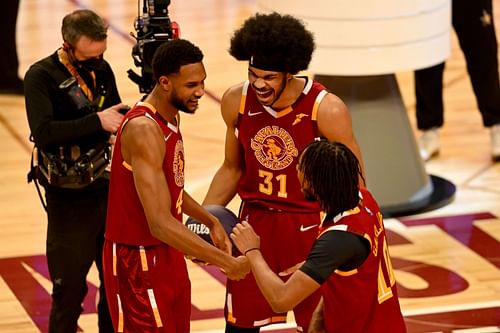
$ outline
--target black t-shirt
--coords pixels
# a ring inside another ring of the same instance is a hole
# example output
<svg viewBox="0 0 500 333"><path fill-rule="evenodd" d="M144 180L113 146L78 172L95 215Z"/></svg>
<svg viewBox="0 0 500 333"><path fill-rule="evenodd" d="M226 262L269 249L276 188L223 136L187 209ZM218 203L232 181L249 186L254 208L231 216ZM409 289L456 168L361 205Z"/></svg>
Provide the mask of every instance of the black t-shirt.
<svg viewBox="0 0 500 333"><path fill-rule="evenodd" d="M96 113L78 109L66 92L59 88L59 84L66 78L71 77L70 73L58 59L57 52L39 61L32 65L27 72L24 79L26 108L29 125L35 144L44 150L56 152L59 147L74 144L78 145L85 151L96 146L98 143L105 142L109 139L109 133L103 130L99 119ZM105 61L103 69L95 72L96 80L95 87L89 74L82 69L78 71L96 96L100 91L105 91L105 99L101 109L104 109L121 102L117 88L114 74L109 64Z"/></svg>
<svg viewBox="0 0 500 333"><path fill-rule="evenodd" d="M305 263L299 269L320 284L324 283L331 274L337 269L344 271L348 271L356 268L360 266L368 256L370 249L369 241L358 235L348 232L336 230L332 230L326 232L317 239L313 245L312 249Z"/></svg>
<svg viewBox="0 0 500 333"><path fill-rule="evenodd" d="M93 148L108 141L110 136L103 128L95 110L79 109L68 94L58 87L64 80L72 76L59 60L56 52L32 65L27 72L24 79L25 99L28 122L33 140L36 146L46 152L57 154L61 151L72 151L72 147L78 146L82 154ZM104 100L100 111L121 102L114 74L109 64L105 61L101 69L95 72L95 85L90 73L82 69L78 69L80 75L92 90L94 96L103 95ZM101 188L107 187L107 181L96 181L85 189L90 190L97 187ZM49 190L67 190L45 184Z"/></svg>

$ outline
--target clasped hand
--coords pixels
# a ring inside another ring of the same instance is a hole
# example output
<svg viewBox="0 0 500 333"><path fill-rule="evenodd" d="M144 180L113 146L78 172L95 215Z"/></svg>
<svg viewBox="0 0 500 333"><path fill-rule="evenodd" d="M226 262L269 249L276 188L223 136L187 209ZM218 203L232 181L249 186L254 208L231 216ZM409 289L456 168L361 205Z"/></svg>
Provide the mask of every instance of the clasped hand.
<svg viewBox="0 0 500 333"><path fill-rule="evenodd" d="M255 250L260 249L260 238L249 223L245 221L237 224L233 229L233 231L230 236L236 246L241 253L244 254L251 250Z"/></svg>

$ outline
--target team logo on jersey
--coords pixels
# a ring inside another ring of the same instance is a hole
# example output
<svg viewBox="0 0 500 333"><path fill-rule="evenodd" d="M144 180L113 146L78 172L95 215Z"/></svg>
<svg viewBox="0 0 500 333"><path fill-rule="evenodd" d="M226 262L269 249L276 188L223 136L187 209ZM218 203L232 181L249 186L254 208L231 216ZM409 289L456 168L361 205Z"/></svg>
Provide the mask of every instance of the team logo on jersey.
<svg viewBox="0 0 500 333"><path fill-rule="evenodd" d="M300 121L301 123L302 118L306 117L309 115L302 113L300 113L296 115L296 119L293 121L292 126L293 126L299 123Z"/></svg>
<svg viewBox="0 0 500 333"><path fill-rule="evenodd" d="M173 165L174 179L177 186L182 187L184 186L184 155L183 144L182 140L178 140L176 143L175 147Z"/></svg>
<svg viewBox="0 0 500 333"><path fill-rule="evenodd" d="M257 132L253 139L251 141L251 147L254 151L256 159L266 168L274 170L280 170L285 168L293 162L294 157L298 157L298 150L295 146L295 144L290 134L284 129L277 126L266 126Z"/></svg>

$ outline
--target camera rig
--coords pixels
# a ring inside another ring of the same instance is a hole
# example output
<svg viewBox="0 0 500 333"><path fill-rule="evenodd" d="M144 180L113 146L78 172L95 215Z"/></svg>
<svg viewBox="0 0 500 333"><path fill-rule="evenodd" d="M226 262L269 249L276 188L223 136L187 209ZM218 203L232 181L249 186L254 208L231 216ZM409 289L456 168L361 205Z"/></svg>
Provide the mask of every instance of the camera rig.
<svg viewBox="0 0 500 333"><path fill-rule="evenodd" d="M138 0L138 16L133 24L137 35L132 34L130 35L136 39L136 43L131 51L135 66L141 68L141 75L137 74L131 68L127 71L129 78L138 85L141 93L150 93L155 84L153 79L152 64L153 56L157 48L163 43L170 40L179 38L180 33L178 24L170 19L168 15L168 7L170 4L170 0L143 0L142 15L140 12L140 0Z"/></svg>

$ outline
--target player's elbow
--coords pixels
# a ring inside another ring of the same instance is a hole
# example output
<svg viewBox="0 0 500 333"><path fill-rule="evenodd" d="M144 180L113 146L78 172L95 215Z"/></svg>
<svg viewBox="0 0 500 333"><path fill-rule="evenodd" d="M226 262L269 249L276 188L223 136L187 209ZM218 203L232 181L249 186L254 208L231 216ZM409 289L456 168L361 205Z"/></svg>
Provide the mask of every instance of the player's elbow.
<svg viewBox="0 0 500 333"><path fill-rule="evenodd" d="M160 241L166 242L165 235L166 235L166 231L164 227L161 223L154 223L149 222L149 228L151 235L157 239L162 240Z"/></svg>
<svg viewBox="0 0 500 333"><path fill-rule="evenodd" d="M157 225L151 225L150 223L149 228L150 232L152 236L158 239L161 239L162 232L162 228L161 228Z"/></svg>
<svg viewBox="0 0 500 333"><path fill-rule="evenodd" d="M287 312L288 311L292 309L293 309L295 304L292 304L292 300L288 297L286 290L280 288L276 288L275 290L274 288L274 292L272 295L268 295L267 300L274 312L279 313Z"/></svg>
<svg viewBox="0 0 500 333"><path fill-rule="evenodd" d="M273 311L277 313L283 313L288 311L292 309L294 307L292 307L286 302L282 300L277 299L275 300L270 301L270 304Z"/></svg>

